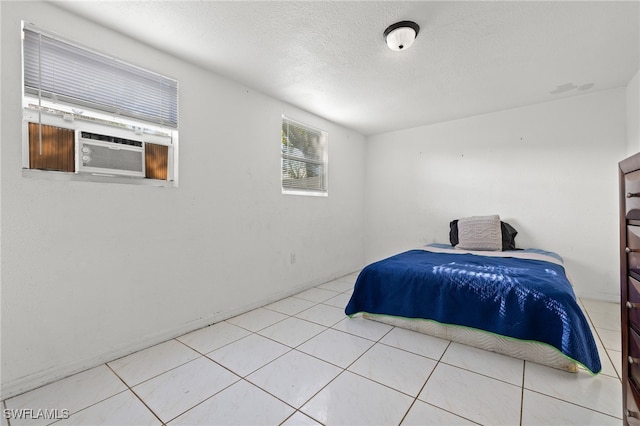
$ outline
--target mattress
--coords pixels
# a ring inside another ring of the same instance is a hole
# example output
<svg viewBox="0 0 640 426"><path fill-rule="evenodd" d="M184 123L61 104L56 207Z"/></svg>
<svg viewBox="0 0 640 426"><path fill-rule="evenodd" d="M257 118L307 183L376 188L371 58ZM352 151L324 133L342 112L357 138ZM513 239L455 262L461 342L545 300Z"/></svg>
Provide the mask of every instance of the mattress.
<svg viewBox="0 0 640 426"><path fill-rule="evenodd" d="M426 320L406 319L398 317L363 313L363 318L372 320L456 342L481 349L498 353L520 359L529 361L570 372L578 372L578 364L565 356L556 349L542 343L509 339L503 336L491 334L469 328L443 324Z"/></svg>
<svg viewBox="0 0 640 426"><path fill-rule="evenodd" d="M368 317L400 324L404 327L516 357L572 371L576 371L575 363L582 365L593 374L597 374L601 368L595 341L585 317L578 303L560 257L556 254L540 250L520 250L500 252L475 252L455 249L442 245L432 245L411 250L371 264L364 268L359 275L345 313L350 316L361 313Z"/></svg>

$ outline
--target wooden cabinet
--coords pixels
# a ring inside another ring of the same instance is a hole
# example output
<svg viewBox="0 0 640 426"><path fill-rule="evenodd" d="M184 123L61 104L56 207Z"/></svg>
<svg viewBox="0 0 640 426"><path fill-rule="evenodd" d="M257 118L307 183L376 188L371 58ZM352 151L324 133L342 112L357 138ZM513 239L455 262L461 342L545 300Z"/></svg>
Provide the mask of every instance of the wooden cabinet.
<svg viewBox="0 0 640 426"><path fill-rule="evenodd" d="M622 356L623 421L625 425L640 425L640 273L640 153L619 162L620 211L620 273Z"/></svg>

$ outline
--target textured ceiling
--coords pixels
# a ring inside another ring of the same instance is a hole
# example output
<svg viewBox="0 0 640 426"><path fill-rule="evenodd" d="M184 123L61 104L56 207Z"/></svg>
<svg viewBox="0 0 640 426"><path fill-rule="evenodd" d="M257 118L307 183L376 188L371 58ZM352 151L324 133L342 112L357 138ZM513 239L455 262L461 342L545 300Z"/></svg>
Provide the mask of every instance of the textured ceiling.
<svg viewBox="0 0 640 426"><path fill-rule="evenodd" d="M486 1L413 1L354 2L342 1L253 2L237 1L65 1L55 3L60 7L279 99L368 135L443 121L612 88L625 86L640 68L640 1L635 1L548 1ZM399 20L414 20L422 28L413 46L406 51L394 52L386 47L382 34L387 26Z"/></svg>

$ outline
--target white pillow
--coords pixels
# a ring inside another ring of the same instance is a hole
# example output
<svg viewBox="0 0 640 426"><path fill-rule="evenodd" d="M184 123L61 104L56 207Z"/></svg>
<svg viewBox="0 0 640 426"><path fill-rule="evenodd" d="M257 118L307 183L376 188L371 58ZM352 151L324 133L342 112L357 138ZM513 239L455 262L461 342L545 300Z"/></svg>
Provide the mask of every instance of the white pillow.
<svg viewBox="0 0 640 426"><path fill-rule="evenodd" d="M458 219L458 241L457 248L471 250L502 251L502 238L500 218L499 215L493 215L489 216L476 216Z"/></svg>

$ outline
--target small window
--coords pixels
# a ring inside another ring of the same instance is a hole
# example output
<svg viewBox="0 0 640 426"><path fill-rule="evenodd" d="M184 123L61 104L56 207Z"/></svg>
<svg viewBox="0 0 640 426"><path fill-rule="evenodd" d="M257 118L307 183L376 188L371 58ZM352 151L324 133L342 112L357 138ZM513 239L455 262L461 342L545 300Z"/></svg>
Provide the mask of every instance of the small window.
<svg viewBox="0 0 640 426"><path fill-rule="evenodd" d="M313 195L327 196L328 192L327 183L327 165L328 161L327 150L327 133L283 117L281 141L281 164L282 192L290 194Z"/></svg>
<svg viewBox="0 0 640 426"><path fill-rule="evenodd" d="M178 118L177 104L178 92L178 81L86 48L39 29L29 24L23 24L23 168L64 172L82 176L98 176L129 180L160 180L177 182L177 166Z"/></svg>

